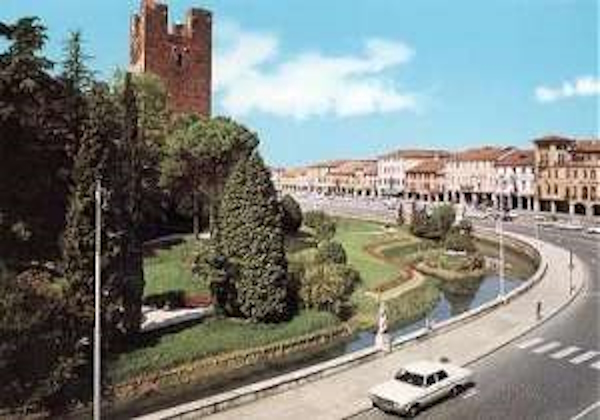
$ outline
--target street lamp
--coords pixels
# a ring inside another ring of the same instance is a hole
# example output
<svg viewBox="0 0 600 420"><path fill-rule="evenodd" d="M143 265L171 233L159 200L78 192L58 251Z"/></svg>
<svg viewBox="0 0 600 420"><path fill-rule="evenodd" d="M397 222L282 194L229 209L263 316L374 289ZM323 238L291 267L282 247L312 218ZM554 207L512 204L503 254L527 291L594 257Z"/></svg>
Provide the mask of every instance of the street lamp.
<svg viewBox="0 0 600 420"><path fill-rule="evenodd" d="M570 246L569 253L569 294L572 294L574 290L573 279L573 271L574 267L573 258L573 251L571 247Z"/></svg>
<svg viewBox="0 0 600 420"><path fill-rule="evenodd" d="M100 420L101 386L101 296L101 226L102 196L101 181L97 179L95 191L95 273L94 296L94 338L93 361L93 420Z"/></svg>

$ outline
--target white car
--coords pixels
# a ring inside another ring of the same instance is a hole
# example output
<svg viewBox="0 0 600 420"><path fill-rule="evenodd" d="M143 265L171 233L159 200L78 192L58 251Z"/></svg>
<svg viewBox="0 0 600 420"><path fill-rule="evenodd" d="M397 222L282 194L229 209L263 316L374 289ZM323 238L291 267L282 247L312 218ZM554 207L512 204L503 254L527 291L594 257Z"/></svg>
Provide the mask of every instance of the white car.
<svg viewBox="0 0 600 420"><path fill-rule="evenodd" d="M583 230L583 226L582 225L567 223L560 223L555 225L558 229L572 231L578 231Z"/></svg>
<svg viewBox="0 0 600 420"><path fill-rule="evenodd" d="M600 234L600 226L592 226L587 228L587 233L592 234Z"/></svg>
<svg viewBox="0 0 600 420"><path fill-rule="evenodd" d="M457 395L473 384L473 376L472 371L452 364L427 361L419 361L408 365L398 371L393 380L384 383L376 386L369 391L369 397L373 405L383 411L413 417L424 407L429 405L448 395Z"/></svg>

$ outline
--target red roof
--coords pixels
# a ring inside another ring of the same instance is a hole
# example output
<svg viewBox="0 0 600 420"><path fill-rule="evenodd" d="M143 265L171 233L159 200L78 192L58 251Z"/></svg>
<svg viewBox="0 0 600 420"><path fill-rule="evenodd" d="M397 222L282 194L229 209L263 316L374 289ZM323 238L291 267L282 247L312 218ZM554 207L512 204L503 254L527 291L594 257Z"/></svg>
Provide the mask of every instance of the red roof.
<svg viewBox="0 0 600 420"><path fill-rule="evenodd" d="M429 173L440 174L444 168L444 161L440 160L435 160L431 159L420 163L412 168L406 171L408 173Z"/></svg>
<svg viewBox="0 0 600 420"><path fill-rule="evenodd" d="M514 149L496 161L496 166L508 166L512 167L523 166L533 166L535 159L533 150L522 150Z"/></svg>

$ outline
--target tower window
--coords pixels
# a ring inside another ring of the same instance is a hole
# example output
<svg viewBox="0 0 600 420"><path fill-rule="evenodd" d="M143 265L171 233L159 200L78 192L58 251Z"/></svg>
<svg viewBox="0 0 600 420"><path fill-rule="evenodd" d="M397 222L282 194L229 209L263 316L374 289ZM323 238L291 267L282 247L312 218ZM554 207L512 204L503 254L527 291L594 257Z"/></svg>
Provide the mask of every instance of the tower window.
<svg viewBox="0 0 600 420"><path fill-rule="evenodd" d="M183 65L183 57L181 52L177 52L176 55L176 63L178 67L182 67Z"/></svg>

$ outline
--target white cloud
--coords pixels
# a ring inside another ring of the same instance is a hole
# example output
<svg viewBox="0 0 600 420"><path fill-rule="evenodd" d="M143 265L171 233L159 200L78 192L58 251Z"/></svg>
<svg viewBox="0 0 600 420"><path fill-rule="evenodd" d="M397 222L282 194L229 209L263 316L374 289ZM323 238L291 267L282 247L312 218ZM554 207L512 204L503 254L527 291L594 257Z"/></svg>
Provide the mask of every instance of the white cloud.
<svg viewBox="0 0 600 420"><path fill-rule="evenodd" d="M230 23L223 26L219 34L214 72L217 98L225 112L238 116L258 112L284 117L303 119L313 116L332 115L343 117L417 109L416 94L402 91L388 75L390 71L409 61L415 53L409 47L400 42L376 38L367 40L364 44L362 53L355 55L326 55L319 52L302 52L295 55L282 57L277 37L271 34L244 31L234 24Z"/></svg>
<svg viewBox="0 0 600 420"><path fill-rule="evenodd" d="M581 76L572 81L564 81L560 87L554 87L540 86L536 88L535 93L536 99L541 102L553 102L562 99L574 97L589 96L593 96L600 95L600 78L591 76Z"/></svg>

